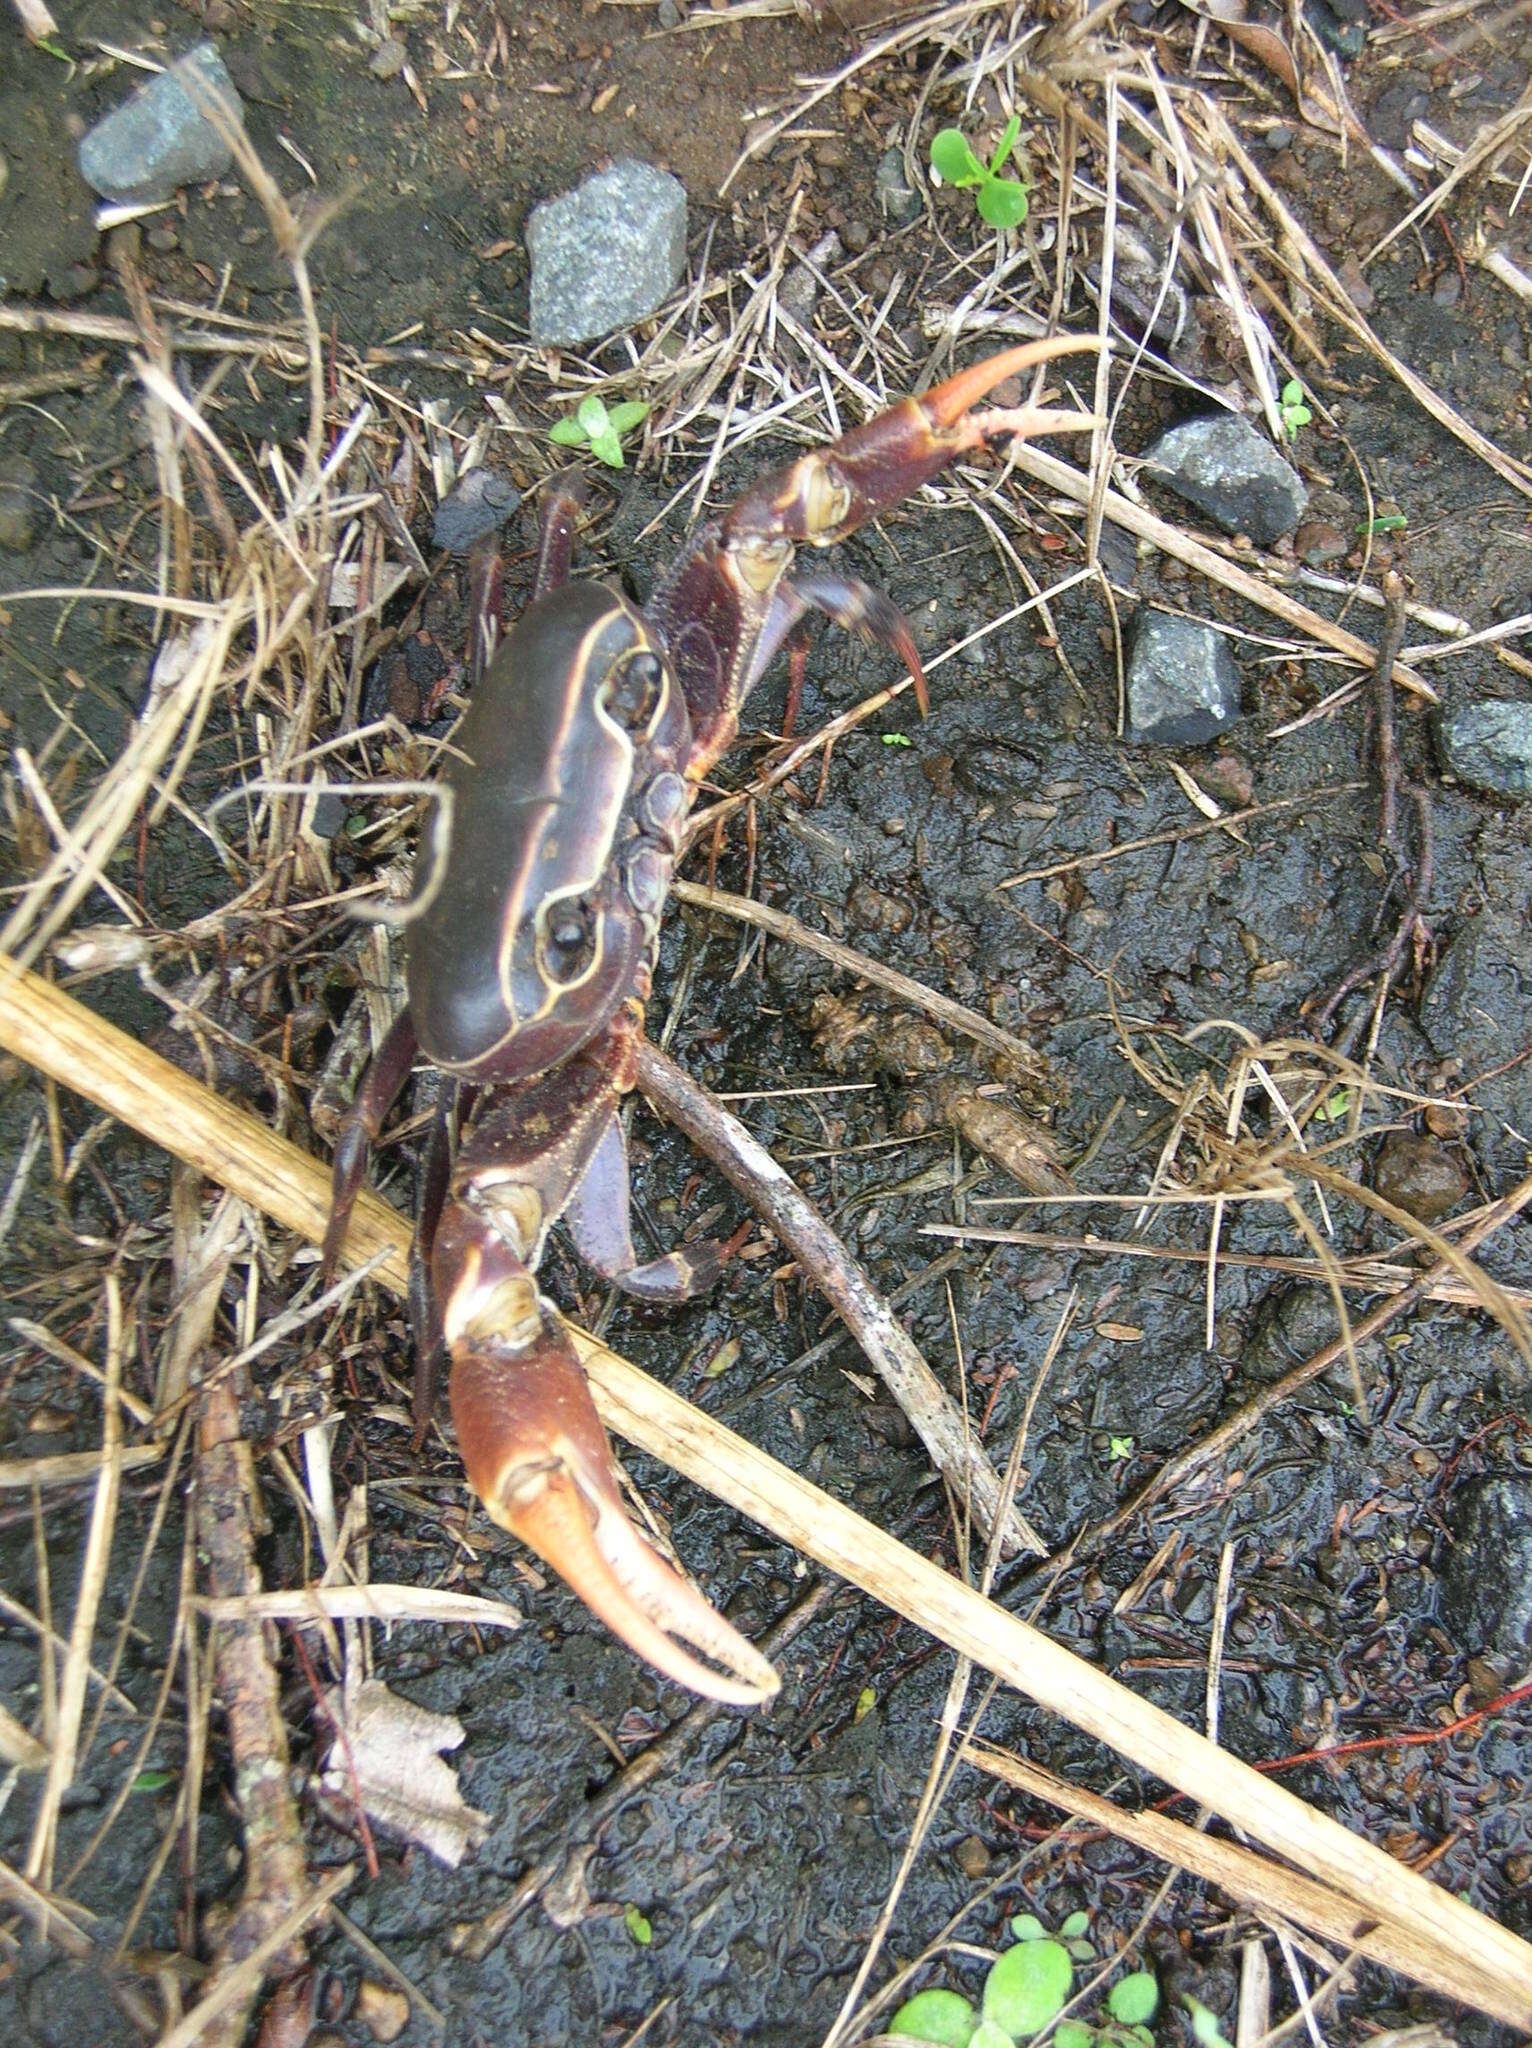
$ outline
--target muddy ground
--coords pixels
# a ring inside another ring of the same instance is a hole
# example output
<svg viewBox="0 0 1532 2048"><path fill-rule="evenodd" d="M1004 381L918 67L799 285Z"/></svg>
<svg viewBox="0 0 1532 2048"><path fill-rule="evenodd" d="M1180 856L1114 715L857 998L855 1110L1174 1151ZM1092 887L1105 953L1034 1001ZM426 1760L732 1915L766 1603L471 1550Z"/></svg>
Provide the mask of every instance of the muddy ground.
<svg viewBox="0 0 1532 2048"><path fill-rule="evenodd" d="M370 1482L373 1577L498 1591L526 1607L528 1625L503 1640L424 1628L377 1636L375 1668L402 1694L460 1718L468 1802L491 1816L484 1844L457 1871L383 1837L379 1878L356 1885L346 1909L445 2014L459 2043L819 2042L832 2021L898 1862L929 1757L951 1661L861 1596L842 1592L780 1657L783 1691L768 1711L719 1719L612 1821L558 1904L525 1912L477 1959L462 1942L615 1770L686 1710L554 1585L534 1587L509 1541L482 1540L470 1565L452 1532L460 1507L455 1459L441 1440L412 1458L403 1428L369 1419L409 1375L403 1316L355 1307L320 1363L335 1379L337 1483ZM1109 567L1142 595L1227 621L1237 634L1246 717L1216 750L1186 758L1225 805L1303 801L1215 833L1003 889L997 886L1195 820L1165 757L1115 738L1116 681L1098 593L1077 587L1053 613L1074 682L1030 617L934 675L922 724L906 703L838 745L814 810L761 805L754 880L778 905L986 1011L1045 1054L1054 1079L1033 1104L1076 1158L1123 1099L1087 1169L1104 1194L1145 1187L1168 1130L1124 1052L1123 1024L1189 1082L1233 1050L1220 1032L1183 1034L1220 1018L1264 1038L1300 1029L1300 1007L1376 942L1376 805L1355 701L1326 720L1274 738L1338 679L1253 637L1270 623L1108 533ZM208 6L267 163L350 192L315 258L322 319L355 349L452 348L526 317L526 209L607 154L667 163L720 273L756 252L793 186L804 193L800 241L834 226L849 252L844 287L880 297L899 267L912 279L891 317L920 360L918 280L975 225L949 195L898 240L886 237L872 183L889 124L916 94L924 53L827 102L783 145L716 198L746 122L851 46L792 16L661 35L653 8L469 5L450 39L433 18L403 27L424 110L401 80L372 76L347 18L323 9ZM1082 1306L1035 1409L1021 1496L1049 1546L1109 1513L1168 1457L1334 1333L1323 1291L1250 1267L1222 1277L1211 1352L1197 1264L1082 1257L1061 1241L1085 1226L1126 1233L1122 1211L974 1211L973 1198L1015 1192L1000 1170L963 1154L918 1089L852 1052L837 1068L815 995L852 993L810 956L676 909L667 929L656 1015L677 1011L673 1050L708 1085L731 1094L872 1080L863 1091L756 1099L751 1126L814 1193L889 1291L948 1249L920 1227L958 1214L1053 1230L1054 1248L975 1247L943 1278L927 1277L906 1313L927 1357L955 1378L953 1326L1002 1458L1072 1286ZM1365 1356L1370 1420L1342 1367L1290 1402L1243 1449L1236 1469L1142 1521L1049 1590L1038 1619L1059 1639L1200 1726L1220 1546L1238 1543L1225 1665L1222 1740L1253 1761L1440 1724L1520 1675L1477 1656L1462 1609L1442 1596L1468 1488L1532 1462L1532 1409L1510 1340L1488 1318L1442 1306L1416 1314ZM1407 769L1431 783L1436 873L1428 910L1436 962L1404 977L1377 1055L1384 1079L1423 1094L1473 1085L1472 1119L1425 1133L1426 1168L1465 1203L1506 1192L1527 1169L1532 1011L1526 812L1442 780L1426 717L1405 711ZM875 1520L950 1561L946 1510L902 1417L864 1385L850 1342L803 1371L788 1368L822 1334L822 1304L757 1257L709 1303L664 1314L617 1305L605 1333L628 1355ZM1314 425L1296 458L1344 531L1363 518L1358 471L1406 523L1381 549L1424 602L1480 624L1532 610L1532 530L1524 501L1434 424L1362 350L1330 332L1312 382L1335 426ZM1532 1743L1526 1705L1431 1749L1384 1747L1286 1782L1521 1933L1532 1937ZM124 89L92 42L179 46L193 17L146 23L116 6L60 8L74 73L10 31L0 72L0 271L12 296L122 311L65 143ZM125 541L112 574L151 581L134 386L120 355L0 415L0 466L25 458L44 500L27 554L0 556L10 585L74 584ZM896 1919L890 1953L909 1956L1010 1857L1036 1859L964 1931L993 1942L1024 1907L1054 1924L1078 1906L1106 1948L1134 1925L1162 1875L1120 1843L1038 1851L1053 1816L968 1773L942 1807ZM1384 340L1484 433L1523 454L1532 327L1526 305L1478 272L1462 273L1439 231L1404 238L1367 274ZM99 1339L79 1305L110 1247L126 1243L135 1280L158 1272L167 1162L119 1130L102 1132L66 1187L42 1173L6 1247L8 1299L88 1351ZM136 708L150 652L141 618L122 609L9 605L0 616L0 709L8 748L44 749L65 705L79 737L76 789L115 751ZM1018 594L972 518L910 512L840 558L890 592L934 654ZM1426 38L1372 49L1347 70L1358 109L1397 148L1424 109L1461 140L1510 103L1525 81L1525 41L1446 55ZM234 189L195 195L141 239L139 261L171 297L201 299L226 266L234 305L255 320L286 319L286 280L253 202ZM641 1457L631 1467L711 1595L754 1634L811 1585L796 1558ZM0 2028L8 2041L138 2040L99 1983L26 1937L0 1952ZM1336 259L1369 244L1399 216L1400 195L1357 157L1304 135L1269 153L1270 168ZM99 1917L107 1945L163 1831L183 1760L177 1690L147 1779L70 1895ZM1159 1972L1232 2020L1239 1919L1183 1879L1148 1934ZM132 1938L168 1954L185 1941L184 1905L206 1906L235 1883L240 1836L215 1753L192 1868L173 1855ZM5 1457L98 1440L95 1391L61 1383L34 1349L5 1352ZM735 1199L641 1108L635 1126L638 1203L653 1243ZM194 834L129 839L119 871L163 928L215 902L221 882ZM639 538L682 473L613 484L597 559L644 587L682 531ZM119 1682L142 1707L162 1670L181 1566L178 1508L157 1547ZM1441 2018L1462 2040L1502 2039L1489 2025L1365 1969L1334 2017L1334 2038ZM1067 1727L1002 1694L983 1721L992 1739L1105 1790L1117 1767ZM824 634L810 657L801 726L810 731L887 677L889 664ZM136 1730L111 1711L70 1799L60 1844L66 1868L112 1796ZM321 1943L333 2039L373 2038L347 2001L374 1972L338 1934ZM24 1493L0 1498L0 1582L35 1607L37 1554ZM299 399L265 379L230 391L225 432L291 432ZM155 1488L129 1478L102 1622L126 1601ZM48 1497L52 1601L67 1616L86 1497ZM266 1486L268 1585L296 1584L302 1531L280 1485ZM0 1629L0 1695L24 1718L36 1709L36 1638ZM1437 666L1447 696L1527 694L1487 650ZM304 1799L312 1871L355 1857L345 1808ZM288 1398L248 1415L256 1440L288 1439L320 1367L287 1357ZM0 1067L0 1143L17 1149L44 1098L25 1071ZM162 1014L128 977L97 982L86 1000L146 1035ZM323 1737L301 1668L284 1659L295 1760L308 1767ZM0 336L0 375L77 364L88 348ZM1069 529L1040 506L1025 552L1040 578L1076 560ZM1230 1219L1235 1251L1300 1251L1268 1211ZM378 372L415 397L464 396L460 382L395 358ZM1526 1280L1532 1232L1513 1227L1484 1255L1501 1281ZM1118 445L1142 447L1180 405L1167 393L1139 401ZM334 964L293 977L294 1005L316 988L333 1002L355 950L341 933ZM567 1250L549 1259L550 1285L588 1315L602 1308ZM1347 1250L1395 1240L1355 1202L1335 1204ZM216 730L188 792L205 802L233 771ZM0 1848L24 1854L31 1787L24 1780L0 1820ZM1174 1532L1179 1538L1146 1596L1120 1617L1112 1604ZM1013 1567L1002 1597L1030 1613L1046 1575ZM1383 1139L1339 1150L1335 1163L1367 1181ZM57 1143L67 1151L92 1113L57 1098ZM1151 1239L1199 1247L1196 1215L1170 1216ZM751 729L776 729L780 673L750 708ZM37 854L11 814L8 881ZM140 1392L164 1273L145 1296ZM624 1908L645 1914L653 1941L638 1945ZM408 1200L408 1175L392 1155L391 1192ZM739 1353L717 1378L707 1368L728 1341Z"/></svg>

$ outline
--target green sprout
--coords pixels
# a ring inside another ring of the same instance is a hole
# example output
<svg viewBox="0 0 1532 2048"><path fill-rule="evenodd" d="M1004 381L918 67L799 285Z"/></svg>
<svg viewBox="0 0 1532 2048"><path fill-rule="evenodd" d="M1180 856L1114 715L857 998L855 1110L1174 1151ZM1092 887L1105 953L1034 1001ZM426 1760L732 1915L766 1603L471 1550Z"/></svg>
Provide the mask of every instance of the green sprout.
<svg viewBox="0 0 1532 2048"><path fill-rule="evenodd" d="M1010 2048L1050 2027L1071 1997L1075 1962L1090 1963L1097 1953L1085 1936L1089 1915L1077 1911L1051 1936L1034 1914L1018 1914L1009 1923L1016 1944L1002 1951L987 1975L978 2012L964 1995L943 1987L922 1991L903 2005L888 2024L889 2035L940 2048ZM1095 2024L1071 2019L1059 2024L1054 2037L1056 2048L1156 2048L1149 2024L1158 2009L1159 1995L1154 1973L1140 1969L1121 1978L1108 1994L1105 2012Z"/></svg>
<svg viewBox="0 0 1532 2048"><path fill-rule="evenodd" d="M1112 1459L1126 1459L1134 1456L1134 1436L1113 1434L1109 1437L1109 1454Z"/></svg>
<svg viewBox="0 0 1532 2048"><path fill-rule="evenodd" d="M976 198L977 211L987 224L997 229L1016 228L1026 219L1029 206L1027 184L999 175L1021 129L1020 115L1012 114L991 160L987 166L974 152L960 128L943 129L931 141L930 166L945 184L958 188L977 187Z"/></svg>
<svg viewBox="0 0 1532 2048"><path fill-rule="evenodd" d="M1399 513L1377 515L1370 521L1359 522L1356 530L1358 534L1364 536L1368 534L1378 535L1402 530L1407 527L1407 515Z"/></svg>
<svg viewBox="0 0 1532 2048"><path fill-rule="evenodd" d="M598 396L591 394L581 400L574 413L556 422L550 430L550 438L559 445L571 447L589 446L591 453L608 466L619 470L625 467L621 442L647 415L650 406L641 401L627 401L608 408Z"/></svg>
<svg viewBox="0 0 1532 2048"><path fill-rule="evenodd" d="M1291 441L1295 439L1299 429L1312 421L1313 413L1306 401L1307 396L1301 382L1295 378L1285 383L1280 394L1280 415L1287 438Z"/></svg>
<svg viewBox="0 0 1532 2048"><path fill-rule="evenodd" d="M638 1946L647 1947L652 1943L652 1924L636 1905L630 1903L624 1909L623 1918L625 1927L632 1941Z"/></svg>

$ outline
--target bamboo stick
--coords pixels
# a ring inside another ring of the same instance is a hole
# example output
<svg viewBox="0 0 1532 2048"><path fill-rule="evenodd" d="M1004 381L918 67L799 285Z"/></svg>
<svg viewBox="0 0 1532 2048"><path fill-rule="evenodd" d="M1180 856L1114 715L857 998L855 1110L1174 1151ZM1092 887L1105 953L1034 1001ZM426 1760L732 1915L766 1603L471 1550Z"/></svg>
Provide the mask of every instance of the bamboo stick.
<svg viewBox="0 0 1532 2048"><path fill-rule="evenodd" d="M1419 1980L1509 2024L1532 2031L1532 1947L1107 1676L883 1532L571 1326L605 1421L619 1433L1025 1694L1218 1814L1340 1894L1335 1911L1355 1907L1357 1922L1383 1925ZM0 960L0 1043L314 1242L322 1236L329 1205L328 1170L41 979ZM347 1251L353 1260L382 1255L377 1275L399 1295L406 1287L409 1225L377 1197L366 1192L356 1205Z"/></svg>

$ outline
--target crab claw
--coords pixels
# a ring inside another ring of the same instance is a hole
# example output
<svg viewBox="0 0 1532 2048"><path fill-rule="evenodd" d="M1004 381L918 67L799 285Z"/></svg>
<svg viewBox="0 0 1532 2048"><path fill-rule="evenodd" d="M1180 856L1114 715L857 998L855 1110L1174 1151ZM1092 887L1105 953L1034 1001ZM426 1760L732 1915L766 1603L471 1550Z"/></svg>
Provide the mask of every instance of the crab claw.
<svg viewBox="0 0 1532 2048"><path fill-rule="evenodd" d="M763 479L724 516L723 539L730 548L780 548L783 543L829 546L907 497L957 457L995 438L1090 430L1098 424L1095 414L1041 407L997 408L976 414L969 410L1006 378L1063 355L1099 347L1094 336L1057 336L1019 345L973 365L919 398L905 398L823 449L813 451Z"/></svg>
<svg viewBox="0 0 1532 2048"><path fill-rule="evenodd" d="M499 1239L483 1233L468 1210L454 1206L444 1218L436 1249L437 1274L441 1275L443 1251L456 1268L457 1286L440 1294L451 1355L450 1400L461 1453L470 1483L492 1519L538 1554L628 1647L670 1678L709 1698L741 1706L758 1705L776 1693L780 1680L767 1660L717 1612L630 1521L617 1486L611 1453L577 1356L553 1309L539 1297L535 1282Z"/></svg>

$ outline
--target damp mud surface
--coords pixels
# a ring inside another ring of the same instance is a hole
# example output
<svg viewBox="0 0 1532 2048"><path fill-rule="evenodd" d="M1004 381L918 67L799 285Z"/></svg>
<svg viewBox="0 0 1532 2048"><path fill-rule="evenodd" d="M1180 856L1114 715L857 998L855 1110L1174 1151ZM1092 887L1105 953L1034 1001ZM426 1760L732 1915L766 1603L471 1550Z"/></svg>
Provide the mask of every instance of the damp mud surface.
<svg viewBox="0 0 1532 2048"><path fill-rule="evenodd" d="M900 1007L804 951L673 904L649 1024L810 1191L886 1292L1001 1464L1031 1402L1019 1504L1051 1552L1113 1514L1160 1466L1337 1334L1329 1289L1276 1263L1312 1257L1280 1204L1231 1205L1208 1345L1205 1207L1136 1214L1186 1090L1224 1080L1239 1044L1289 1039L1387 925L1366 693L1304 723L1343 671L1298 657L1279 624L1108 526L1100 578L997 625L1081 551L1042 491L1012 566L971 510L908 506L833 557L901 606L932 669L929 718L903 696L765 798L721 840L716 875L992 1018L1040 1055L1025 1088L945 1033L901 1066ZM464 1502L451 1436L409 1448L409 1335L397 1304L366 1301L257 1369L246 1433L286 1462L321 1400L336 1417L336 1490L367 1484L370 1577L495 1594L525 1612L513 1635L409 1625L372 1632L374 1675L465 1730L453 1767L488 1830L456 1870L379 1832L380 1869L345 1894L349 1918L440 2012L453 2044L726 2044L808 2048L831 2028L903 1855L952 1671L951 1655L861 1593L834 1588L778 1655L781 1697L756 1715L717 1714L592 1831L603 1788L690 1709ZM1361 1353L1363 1408L1344 1360L1276 1408L1230 1455L1062 1571L1024 1559L1002 1568L996 1596L1151 1701L1201 1727L1221 1552L1234 1546L1218 1734L1247 1761L1293 1758L1283 1783L1532 1939L1532 1723L1525 1701L1439 1741L1319 1760L1334 1745L1445 1728L1513 1687L1528 1663L1451 1574L1476 1487L1532 1483L1532 1403L1512 1338L1479 1308L1430 1302ZM870 72L852 113L837 94L717 199L749 120L854 47L832 18L763 17L661 34L653 7L470 7L458 39L406 26L412 77L379 80L339 14L214 3L207 8L267 164L348 201L313 260L322 324L414 402L468 397L443 357L526 320L525 212L606 156L636 154L673 168L692 197L691 250L719 274L746 263L800 192L799 245L838 232L850 287L871 291L922 358L918 292L943 235L973 232L950 205L890 239L875 194L881 86L907 111L922 71ZM1430 789L1435 840L1428 943L1404 962L1372 1059L1401 1108L1352 1138L1339 1081L1328 1165L1445 1217L1510 1191L1532 1148L1530 812L1442 775L1429 710L1400 698L1403 766ZM914 1548L953 1564L950 1506L909 1426L774 1243L756 1231L713 1299L663 1312L608 1298L560 1240L543 1267L547 1288L626 1356ZM134 384L120 355L0 416L0 468L30 464L37 505L29 549L0 556L0 707L4 740L87 783L122 745L147 680L151 629L129 606L8 603L4 587L153 581L154 520L104 560L143 500L145 455ZM1373 539L1368 576L1396 567L1416 601L1484 625L1532 611L1529 504L1425 414L1352 338L1330 329L1312 387L1330 414L1294 451L1349 554L1369 516L1404 519ZM34 1127L43 1147L3 1251L9 1308L96 1354L92 1277L116 1245L137 1330L128 1377L147 1396L167 1288L169 1162L12 1062L0 1065L0 1191ZM962 1938L997 1946L1011 1914L1088 1912L1103 1953L1133 1930L1164 1871L1121 1841L1053 1836L1055 1814L960 1770L907 1881L875 1986L989 1884ZM0 265L10 297L125 312L66 146L124 87L96 53L131 33L119 8L81 6L64 25L97 74L14 54L0 74ZM1403 237L1366 274L1378 335L1492 442L1527 453L1530 311L1429 229ZM1137 599L1212 617L1234 637L1245 712L1216 746L1174 757L1232 823L1205 819L1165 753L1117 737L1117 618ZM98 1734L62 1807L57 1871L70 1870L114 1799L162 1685L184 1562L179 1498L150 1555ZM816 1569L658 1464L623 1460L708 1596L757 1638L814 1590ZM137 257L157 293L193 301L221 284L251 321L288 320L290 283L255 203L228 182L145 226ZM215 1712L194 1843L180 1833L127 1936L197 1995L195 1922L238 1885L242 1841ZM183 1771L188 1662L129 1797L69 1891L108 1954L171 1823ZM0 2036L41 2048L139 2041L96 1973L18 1926L0 1957ZM1271 171L1336 261L1393 226L1404 203L1361 152L1337 156L1300 128ZM631 1124L640 1243L734 1230L739 1199L641 1102ZM1037 1206L943 1118L942 1078L1039 1117L1100 1207ZM599 478L582 563L649 589L687 532L674 472ZM46 1493L46 1570L27 1491L0 1494L0 1586L67 1636L89 1486ZM1233 2024L1240 1924L1217 1894L1183 1877L1143 1948L1170 1996L1189 1991ZM97 1445L100 1398L11 1331L4 1362L4 1460ZM227 881L184 814L125 842L111 875L168 932L220 902ZM983 1735L1132 1805L1164 1790L1003 1688L984 1712ZM284 1640L280 1671L313 1877L361 1855L348 1803L308 1789L327 1736L309 1677ZM1442 90L1432 51L1394 46L1347 69L1358 113L1392 149ZM1486 2048L1511 2034L1366 1966L1335 2012L1336 2040L1433 2019ZM810 733L892 679L891 658L829 628L814 635L797 730ZM272 1459L259 1455L262 1575L275 1588L314 1575L313 1537ZM219 424L250 451L300 430L302 381L233 374ZM341 920L286 970L285 1009L336 1014L358 981L355 932ZM315 1939L323 2039L373 2040L355 1994L378 1968L336 1928ZM96 1655L125 1615L161 1483L156 1471L126 1477ZM1515 99L1516 63L1497 43L1462 60L1452 118L1465 135ZM41 1702L37 1634L9 1608L0 1619L0 1698L28 1722ZM1429 669L1446 704L1530 689L1485 646ZM1342 1190L1328 1199L1336 1246L1411 1261L1390 1220ZM109 975L83 998L141 1038L162 1031L165 1009L133 975ZM182 792L195 811L251 770L215 719ZM737 788L784 715L778 662L719 777ZM1512 1287L1532 1273L1532 1226L1517 1220L1484 1246L1485 1271ZM1117 423L1117 446L1137 452L1185 407L1156 386ZM719 506L796 444L767 437L722 464L709 496ZM0 1854L23 1865L37 1780L22 1778L0 1813ZM12 885L42 859L27 807L13 805L0 858ZM528 589L537 527L525 509L507 533L510 605ZM59 348L0 331L0 377L37 375ZM378 1179L410 1203L415 1136L382 1150ZM929 1225L1031 1231L1030 1243L955 1243ZM958 1956L924 1979L976 1990L983 1968ZM1033 1383L1072 1293L1073 1320L1040 1392ZM513 1914L517 1883L551 1857L550 1881ZM1350 602L1345 624L1375 643L1379 612ZM1306 586L1303 601L1339 617L1343 598ZM439 2038L418 2008L400 2039ZM1525 205L1506 232L1526 263Z"/></svg>

